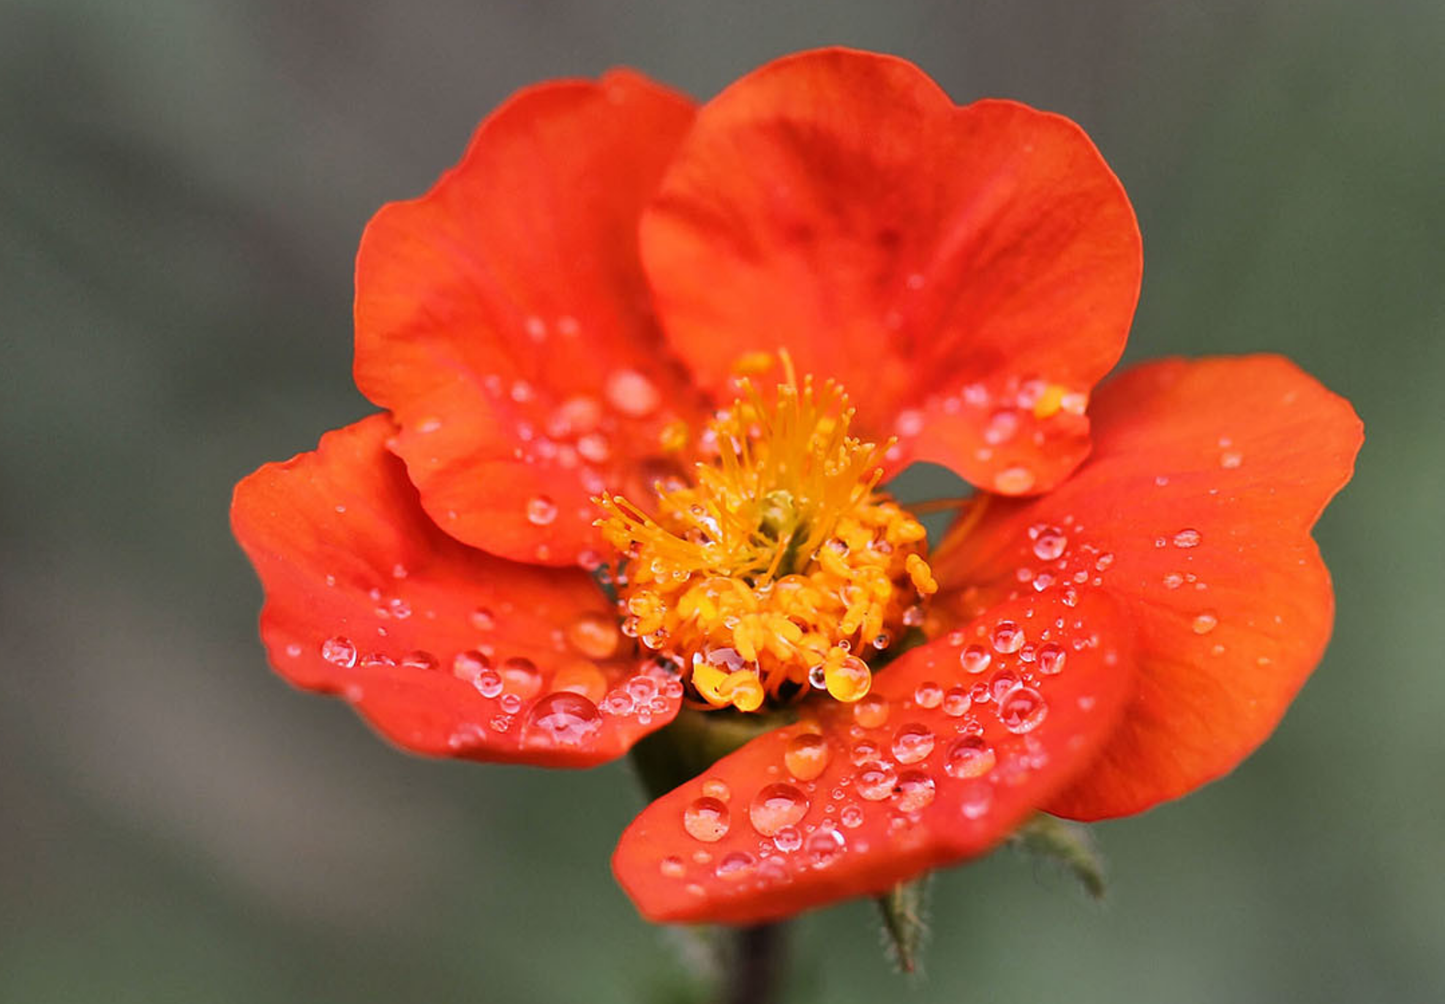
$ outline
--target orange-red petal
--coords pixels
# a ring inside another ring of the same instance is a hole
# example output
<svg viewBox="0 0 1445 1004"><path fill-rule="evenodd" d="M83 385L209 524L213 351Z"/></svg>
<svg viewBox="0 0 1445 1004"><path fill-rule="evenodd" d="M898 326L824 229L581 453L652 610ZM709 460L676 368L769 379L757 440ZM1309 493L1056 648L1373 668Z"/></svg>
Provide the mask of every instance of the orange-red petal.
<svg viewBox="0 0 1445 1004"><path fill-rule="evenodd" d="M843 898L880 893L929 869L984 853L998 843L1091 760L1110 733L1131 691L1128 634L1110 600L1097 594L1070 609L1057 594L1004 602L951 638L909 652L878 675L871 693L855 705L826 701L808 718L755 739L695 779L653 802L624 833L613 860L614 873L643 914L653 921L759 923Z"/></svg>
<svg viewBox="0 0 1445 1004"><path fill-rule="evenodd" d="M483 122L462 160L421 199L384 206L365 229L357 262L355 377L364 395L392 412L401 428L394 444L433 519L457 539L514 560L554 564L587 563L587 552L601 547L589 498L609 488L643 496L650 474L661 470L659 437L674 417L693 417L697 396L684 372L669 356L653 319L636 249L637 218L694 112L688 100L631 72L613 72L599 82L565 81L525 89Z"/></svg>
<svg viewBox="0 0 1445 1004"><path fill-rule="evenodd" d="M1060 814L1087 820L1138 812L1225 774L1267 738L1325 650L1333 616L1332 584L1309 531L1330 498L1348 481L1363 433L1350 405L1282 357L1256 357L1161 361L1136 367L1101 387L1093 410L1095 449L1087 463L1054 493L1035 500L994 500L964 539L946 541L935 557L935 572L964 616L1009 594L1105 591L1126 611L1136 636L1138 690L1119 728L1097 763L1047 808Z"/></svg>
<svg viewBox="0 0 1445 1004"><path fill-rule="evenodd" d="M467 547L437 529L422 511L400 460L389 453L384 442L395 431L386 416L378 415L324 435L316 451L264 466L238 484L232 506L232 529L257 570L266 594L260 629L272 665L284 678L305 689L341 695L395 744L422 754L558 766L589 766L618 757L645 734L673 719L682 691L675 679L638 660L630 642L620 636L606 599L583 571L523 566Z"/></svg>
<svg viewBox="0 0 1445 1004"><path fill-rule="evenodd" d="M901 439L896 465L915 458L946 464L978 486L1011 495L1044 491L1069 473L1088 452L1088 427L1081 404L1122 352L1138 294L1142 263L1139 231L1124 191L1082 129L1069 120L1012 102L987 100L959 108L916 66L896 58L834 48L787 57L744 77L703 108L642 221L642 255L670 341L710 388L721 389L735 357L747 350L789 349L800 371L840 378L854 398L865 435Z"/></svg>

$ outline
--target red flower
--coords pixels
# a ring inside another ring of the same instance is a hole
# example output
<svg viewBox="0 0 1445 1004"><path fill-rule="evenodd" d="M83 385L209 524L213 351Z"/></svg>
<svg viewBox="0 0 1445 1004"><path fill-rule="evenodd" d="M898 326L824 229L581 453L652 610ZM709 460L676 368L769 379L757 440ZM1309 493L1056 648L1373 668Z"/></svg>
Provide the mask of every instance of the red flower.
<svg viewBox="0 0 1445 1004"><path fill-rule="evenodd" d="M1266 738L1323 652L1332 619L1332 590L1309 528L1349 475L1363 432L1349 405L1279 357L1172 360L1137 367L1093 390L1121 353L1140 286L1140 237L1124 192L1086 136L1070 121L1003 100L957 107L916 67L893 58L828 49L764 66L701 108L632 73L534 86L484 122L461 162L422 199L386 206L367 227L357 263L356 383L385 412L325 435L316 451L260 469L237 486L232 522L267 591L260 629L274 667L299 687L341 694L394 743L425 754L563 766L603 763L674 720L685 700L732 720L757 707L788 719L649 806L624 834L613 863L619 880L649 919L753 922L889 887L924 870L984 853L1039 809L1082 820L1135 813L1227 773ZM874 485L915 459L944 463L981 489L931 555L914 518ZM929 639L883 667L881 652L914 627ZM733 375L792 366L752 391ZM618 569L615 603L593 573Z"/></svg>

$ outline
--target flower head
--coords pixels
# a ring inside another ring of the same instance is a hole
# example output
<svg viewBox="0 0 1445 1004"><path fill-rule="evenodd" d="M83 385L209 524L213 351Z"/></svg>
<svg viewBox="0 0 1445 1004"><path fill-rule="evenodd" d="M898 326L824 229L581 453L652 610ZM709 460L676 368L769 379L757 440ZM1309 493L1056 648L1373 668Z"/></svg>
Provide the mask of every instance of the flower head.
<svg viewBox="0 0 1445 1004"><path fill-rule="evenodd" d="M661 920L761 921L848 896L880 892L925 870L986 852L1038 810L1087 820L1138 812L1226 773L1267 737L1323 652L1333 614L1330 580L1308 533L1326 502L1348 479L1362 430L1348 404L1278 357L1173 360L1137 367L1096 387L1122 351L1140 285L1140 237L1123 190L1085 134L1069 121L1003 100L957 106L910 63L854 51L824 49L762 67L701 108L630 72L527 89L484 122L459 165L422 198L385 207L366 229L357 265L356 382L385 411L323 437L318 450L261 469L237 486L232 522L267 591L261 631L274 667L299 687L341 694L399 746L430 755L582 767L618 757L647 735L702 720L758 723L757 736L649 805L621 838L613 869L644 915ZM932 548L915 513L888 492L891 475L919 459L949 466L978 489Z"/></svg>

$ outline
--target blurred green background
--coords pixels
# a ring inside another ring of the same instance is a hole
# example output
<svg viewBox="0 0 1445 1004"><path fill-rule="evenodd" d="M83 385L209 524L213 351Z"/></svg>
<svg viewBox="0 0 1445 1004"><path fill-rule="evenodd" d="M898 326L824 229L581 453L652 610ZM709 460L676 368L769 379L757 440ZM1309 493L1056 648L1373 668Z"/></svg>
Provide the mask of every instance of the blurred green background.
<svg viewBox="0 0 1445 1004"><path fill-rule="evenodd" d="M340 703L296 695L267 671L254 627L261 594L225 525L233 480L371 410L349 383L351 262L362 225L381 202L419 193L458 156L477 120L521 84L630 64L703 98L775 54L835 41L915 59L960 100L999 94L1068 114L1086 127L1130 190L1145 236L1147 277L1129 356L1282 350L1357 404L1370 436L1356 477L1317 530L1337 582L1340 609L1333 649L1273 740L1234 776L1180 803L1097 829L1115 871L1110 901L1096 908L1055 872L1008 853L941 877L927 981L907 986L890 974L866 903L807 916L796 928L795 1001L1435 1001L1445 998L1445 813L1442 759L1445 531L1445 4L1284 0L1214 2L682 3L269 0L0 0L0 540L0 1000L8 1002L665 1001L683 976L666 934L639 921L606 868L613 841L640 802L623 766L576 774L421 762L378 743Z"/></svg>

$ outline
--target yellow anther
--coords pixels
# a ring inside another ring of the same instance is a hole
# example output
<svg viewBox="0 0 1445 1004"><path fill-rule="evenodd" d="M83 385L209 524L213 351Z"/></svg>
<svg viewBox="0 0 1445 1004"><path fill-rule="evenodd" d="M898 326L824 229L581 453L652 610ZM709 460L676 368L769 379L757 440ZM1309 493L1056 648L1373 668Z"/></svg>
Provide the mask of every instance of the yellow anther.
<svg viewBox="0 0 1445 1004"><path fill-rule="evenodd" d="M733 367L734 374L740 376L751 376L763 374L774 367L776 359L772 353L765 351L753 351L744 354L736 361Z"/></svg>
<svg viewBox="0 0 1445 1004"><path fill-rule="evenodd" d="M603 536L622 554L620 586L630 634L678 659L698 695L711 706L755 710L767 699L790 700L821 683L836 700L857 701L871 688L871 669L857 654L873 652L880 638L899 636L906 612L937 588L926 560L923 525L877 489L883 448L850 436L853 412L843 391L833 382L798 381L787 354L754 353L740 362L739 372L757 374L781 362L786 378L767 399L745 378L738 381L742 397L716 418L697 441L712 452L694 468L691 484L666 486L647 512L618 495L599 499ZM683 443L693 441L685 425L679 434Z"/></svg>

